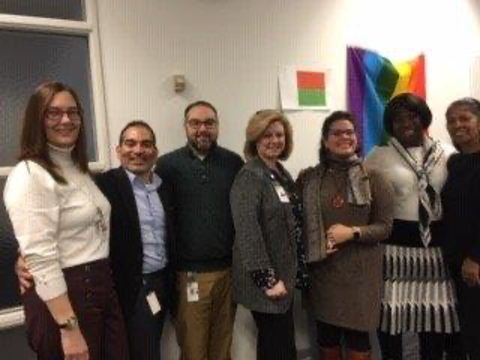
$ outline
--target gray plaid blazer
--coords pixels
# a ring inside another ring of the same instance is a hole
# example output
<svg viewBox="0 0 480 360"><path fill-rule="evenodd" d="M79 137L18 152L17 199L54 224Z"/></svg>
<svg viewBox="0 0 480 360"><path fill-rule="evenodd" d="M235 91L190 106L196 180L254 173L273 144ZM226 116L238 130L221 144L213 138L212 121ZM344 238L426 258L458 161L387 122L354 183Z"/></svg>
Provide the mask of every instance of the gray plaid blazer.
<svg viewBox="0 0 480 360"><path fill-rule="evenodd" d="M233 250L233 288L235 301L251 310L268 313L283 313L288 310L293 299L296 272L297 267L296 245L293 235L294 221L291 204L281 202L275 189L271 173L263 161L257 158L246 163L237 176L231 191L231 202L233 219L236 233ZM288 295L282 299L274 300L267 297L264 293L252 280L251 271L265 268L274 268L277 277L284 282L287 289ZM285 174L291 179L287 171L282 168Z"/></svg>

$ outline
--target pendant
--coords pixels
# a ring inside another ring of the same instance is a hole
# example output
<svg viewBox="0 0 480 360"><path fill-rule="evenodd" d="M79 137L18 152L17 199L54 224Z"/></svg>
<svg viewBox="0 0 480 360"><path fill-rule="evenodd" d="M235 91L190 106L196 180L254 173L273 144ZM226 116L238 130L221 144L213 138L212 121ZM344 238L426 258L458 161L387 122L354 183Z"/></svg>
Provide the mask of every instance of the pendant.
<svg viewBox="0 0 480 360"><path fill-rule="evenodd" d="M105 232L109 229L108 228L106 224L103 220L102 218L102 220L98 220L96 225L97 225L98 230L101 232Z"/></svg>
<svg viewBox="0 0 480 360"><path fill-rule="evenodd" d="M107 225L104 218L103 214L99 208L96 209L98 217L98 218L96 222L97 229L101 232L106 232L108 229Z"/></svg>
<svg viewBox="0 0 480 360"><path fill-rule="evenodd" d="M339 193L335 194L331 201L331 205L335 208L341 208L344 204L344 200L342 196L341 197Z"/></svg>

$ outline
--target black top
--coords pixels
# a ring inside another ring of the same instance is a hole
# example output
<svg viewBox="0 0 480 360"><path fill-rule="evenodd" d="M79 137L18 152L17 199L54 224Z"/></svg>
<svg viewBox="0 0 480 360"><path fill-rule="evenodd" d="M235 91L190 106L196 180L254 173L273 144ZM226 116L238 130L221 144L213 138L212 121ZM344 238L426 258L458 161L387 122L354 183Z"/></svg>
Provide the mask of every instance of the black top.
<svg viewBox="0 0 480 360"><path fill-rule="evenodd" d="M157 163L156 172L164 182L171 194L174 218L174 229L176 237L176 265L178 270L203 272L219 270L231 266L234 231L229 199L231 187L237 173L243 165L243 160L236 154L226 149L215 145L202 161L190 147L186 146L160 157Z"/></svg>
<svg viewBox="0 0 480 360"><path fill-rule="evenodd" d="M460 265L467 256L480 263L480 156L480 152L471 154L458 154L452 155L448 162L448 178L442 192L442 199L444 214L445 231L444 244L445 255L449 261L455 264Z"/></svg>
<svg viewBox="0 0 480 360"><path fill-rule="evenodd" d="M394 219L393 221L391 234L382 244L401 246L405 247L424 248L419 228L419 222L399 219ZM443 227L443 221L434 221L430 223L431 236L431 240L427 247L437 247L441 245L443 234L442 235Z"/></svg>

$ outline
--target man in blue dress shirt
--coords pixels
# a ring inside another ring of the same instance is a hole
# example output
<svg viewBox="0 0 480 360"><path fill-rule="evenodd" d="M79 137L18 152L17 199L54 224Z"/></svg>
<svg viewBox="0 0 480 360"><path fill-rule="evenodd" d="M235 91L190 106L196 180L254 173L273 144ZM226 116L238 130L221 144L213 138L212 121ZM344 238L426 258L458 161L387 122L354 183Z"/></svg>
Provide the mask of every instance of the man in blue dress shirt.
<svg viewBox="0 0 480 360"><path fill-rule="evenodd" d="M125 320L129 340L130 358L137 360L160 360L160 342L165 319L166 309L170 307L173 291L169 289L172 284L169 257L171 238L168 198L159 176L152 171L158 154L154 132L146 122L134 121L126 125L121 132L116 152L122 166L97 176L97 184L112 204L110 244L110 255L114 280Z"/></svg>

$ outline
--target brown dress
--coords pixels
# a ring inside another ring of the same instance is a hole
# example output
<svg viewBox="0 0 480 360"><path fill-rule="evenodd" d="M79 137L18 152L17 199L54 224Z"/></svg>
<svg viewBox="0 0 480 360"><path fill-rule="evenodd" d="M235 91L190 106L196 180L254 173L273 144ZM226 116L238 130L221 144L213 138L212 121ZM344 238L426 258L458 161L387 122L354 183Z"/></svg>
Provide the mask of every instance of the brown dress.
<svg viewBox="0 0 480 360"><path fill-rule="evenodd" d="M379 324L380 307L382 280L382 251L379 242L385 239L390 233L392 222L392 190L390 185L378 172L371 169L365 169L368 176L372 200L369 205L356 205L345 202L341 207L335 206L332 201L336 194L341 194L342 199L347 199L347 171L335 167L324 171L324 175L321 181L320 200L320 207L325 231L334 224L342 224L348 226L358 226L362 230L360 239L348 242L335 253L318 262L311 264L309 268L312 281L312 287L308 293L308 299L316 319L335 326L362 331L375 331Z"/></svg>

